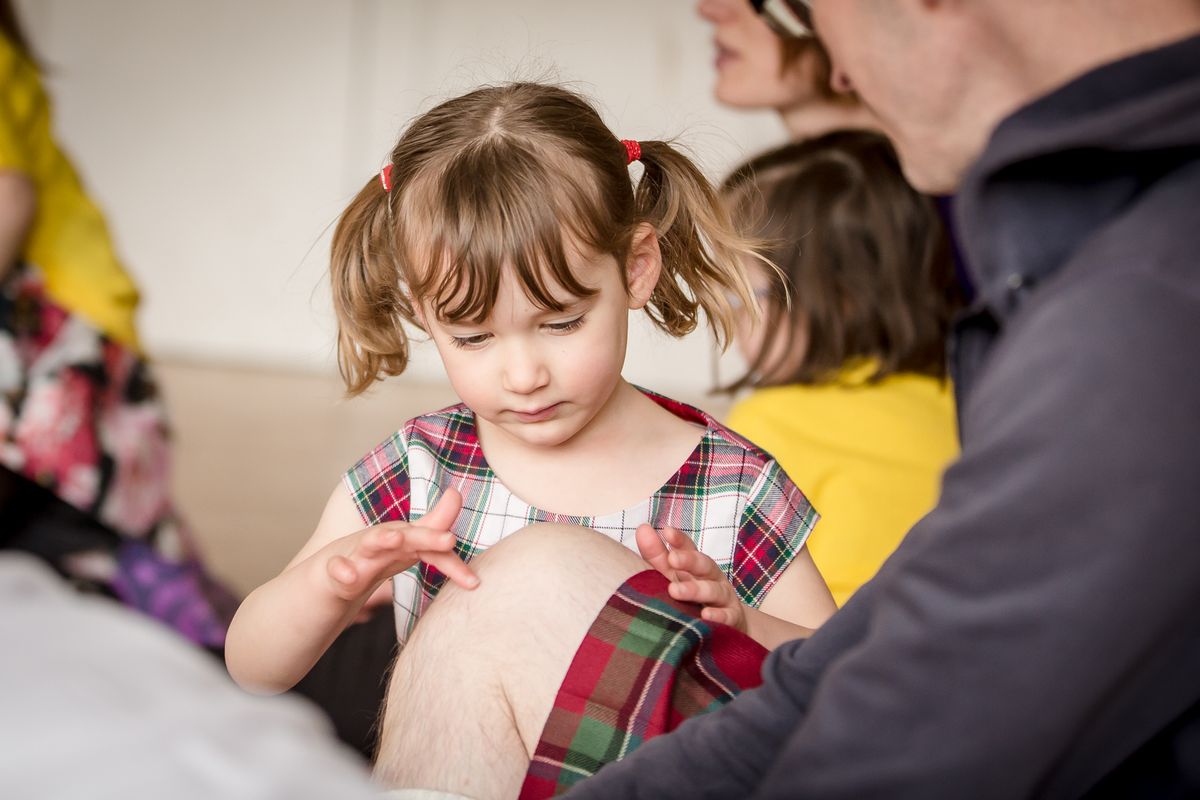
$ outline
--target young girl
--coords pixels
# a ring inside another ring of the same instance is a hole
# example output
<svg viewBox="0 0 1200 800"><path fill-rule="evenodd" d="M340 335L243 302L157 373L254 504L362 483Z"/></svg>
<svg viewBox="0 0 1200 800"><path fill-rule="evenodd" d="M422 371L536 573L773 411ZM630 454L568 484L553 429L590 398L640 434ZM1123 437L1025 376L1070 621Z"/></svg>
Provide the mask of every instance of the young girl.
<svg viewBox="0 0 1200 800"><path fill-rule="evenodd" d="M881 136L864 132L842 132L767 152L737 169L721 189L739 230L769 242L759 253L780 268L779 272L748 265L763 314L760 325L746 317L736 340L751 367L730 389L753 388L732 410L727 423L773 453L823 513L821 529L809 542L814 559L840 605L871 576L913 525L936 501L942 468L958 453L955 414L946 368L944 345L957 300L953 269L935 207L905 182L890 144Z"/></svg>
<svg viewBox="0 0 1200 800"><path fill-rule="evenodd" d="M769 646L819 625L833 610L832 599L803 547L817 514L772 458L698 410L633 387L621 377L630 309L644 309L663 331L679 337L693 330L703 314L727 342L735 319L728 296L748 304L752 292L741 262L751 249L734 233L714 191L692 163L664 141L618 141L586 101L558 87L522 83L480 89L431 109L403 133L382 173L360 192L339 222L333 243L332 284L339 325L339 363L351 394L359 394L382 376L402 374L408 359L407 323L432 338L462 404L411 420L353 467L334 491L314 535L282 573L246 598L230 631L226 656L231 673L242 685L273 692L294 684L391 576L401 642L448 578L469 590L478 582L467 564L474 555L534 522L583 525L649 554L662 555L656 528L673 549L674 597L705 604L705 618L738 626ZM637 159L645 171L635 188L627 167Z"/></svg>

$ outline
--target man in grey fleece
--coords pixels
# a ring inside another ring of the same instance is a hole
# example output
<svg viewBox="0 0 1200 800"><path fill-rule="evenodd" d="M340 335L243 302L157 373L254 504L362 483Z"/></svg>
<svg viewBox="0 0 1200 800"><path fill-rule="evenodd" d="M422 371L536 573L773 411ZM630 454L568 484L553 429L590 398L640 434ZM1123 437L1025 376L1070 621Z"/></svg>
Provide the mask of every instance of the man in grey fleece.
<svg viewBox="0 0 1200 800"><path fill-rule="evenodd" d="M765 663L763 686L612 763L569 793L577 798L768 797L858 798L1192 796L1200 792L1200 519L1194 504L1200 483L1200 291L1200 2L1185 0L811 0L815 28L833 54L835 87L860 94L896 144L911 182L927 192L957 192L958 223L979 296L955 331L953 357L963 445L961 459L947 471L939 504L909 535L880 573L810 639L782 646ZM470 680L495 688L527 749L554 682L537 661L553 646L542 638L517 668L496 677L481 663ZM541 630L537 610L508 602L509 629L491 617L461 635L515 639ZM525 565L545 613L563 615L586 581L561 581L559 600L548 604L539 565ZM477 704L430 775L463 758L482 708ZM426 661L421 691L443 699L466 685L438 687L439 665ZM439 644L450 663L456 646L450 624ZM490 576L469 600L482 612Z"/></svg>
<svg viewBox="0 0 1200 800"><path fill-rule="evenodd" d="M605 768L571 797L968 797L1192 796L1200 791L1200 522L1194 503L1200 482L1200 158L1200 4L1190 0L974 0L812 0L815 27L834 55L837 86L858 91L896 143L911 181L928 192L958 191L958 220L980 299L956 329L953 354L964 450L946 475L939 506L915 528L877 576L810 640L782 647L766 664L764 687Z"/></svg>

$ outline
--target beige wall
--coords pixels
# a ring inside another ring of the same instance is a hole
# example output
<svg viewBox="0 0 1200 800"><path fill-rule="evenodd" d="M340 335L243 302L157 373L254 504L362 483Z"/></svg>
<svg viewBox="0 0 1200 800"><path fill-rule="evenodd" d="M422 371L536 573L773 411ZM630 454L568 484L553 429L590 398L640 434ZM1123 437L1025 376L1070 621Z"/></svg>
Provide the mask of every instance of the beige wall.
<svg viewBox="0 0 1200 800"><path fill-rule="evenodd" d="M547 76L572 83L598 101L615 132L627 137L648 138L681 134L711 174L718 175L747 153L780 139L782 130L769 114L745 115L721 110L710 100L711 34L686 0L557 0L26 0L21 3L37 45L50 67L48 81L56 100L59 134L108 214L119 246L146 295L140 323L153 356L330 371L334 329L323 279L330 224L361 183L376 171L405 120L449 95L484 81ZM634 337L626 375L663 391L693 394L709 386L711 345L701 336L674 343L640 325ZM417 378L441 379L431 353L424 353L413 372Z"/></svg>

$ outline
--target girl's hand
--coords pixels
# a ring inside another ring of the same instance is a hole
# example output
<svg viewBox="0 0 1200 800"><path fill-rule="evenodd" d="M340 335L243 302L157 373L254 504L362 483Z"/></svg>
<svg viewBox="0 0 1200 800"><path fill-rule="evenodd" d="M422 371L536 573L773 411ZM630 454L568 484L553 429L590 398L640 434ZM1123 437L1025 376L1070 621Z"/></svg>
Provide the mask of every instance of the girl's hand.
<svg viewBox="0 0 1200 800"><path fill-rule="evenodd" d="M392 604L394 600L391 580L384 580L380 585L367 599L352 621L356 624L369 621L379 608Z"/></svg>
<svg viewBox="0 0 1200 800"><path fill-rule="evenodd" d="M454 582L466 589L474 589L480 581L454 551L455 536L448 530L461 509L461 495L452 489L445 492L428 514L416 523L395 522L383 523L339 539L327 546L326 571L331 589L336 596L348 601L369 600L385 580L413 566L419 560L434 566Z"/></svg>
<svg viewBox="0 0 1200 800"><path fill-rule="evenodd" d="M650 524L643 524L637 529L636 540L642 557L671 581L668 590L673 598L702 605L701 618L707 621L729 625L744 633L747 632L747 614L732 585L721 569L711 558L697 550L690 538L671 526L663 528L660 536Z"/></svg>

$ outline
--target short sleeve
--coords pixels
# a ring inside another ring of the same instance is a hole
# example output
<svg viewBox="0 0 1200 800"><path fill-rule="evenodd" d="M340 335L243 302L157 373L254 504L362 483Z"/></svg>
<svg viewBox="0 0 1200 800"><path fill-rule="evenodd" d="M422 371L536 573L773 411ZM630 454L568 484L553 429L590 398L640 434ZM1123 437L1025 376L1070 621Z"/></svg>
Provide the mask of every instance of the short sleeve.
<svg viewBox="0 0 1200 800"><path fill-rule="evenodd" d="M411 483L409 474L407 453L401 433L397 433L377 447L358 462L346 473L344 480L362 519L368 526L391 521L408 521L410 513Z"/></svg>
<svg viewBox="0 0 1200 800"><path fill-rule="evenodd" d="M411 505L411 484L404 430L382 443L353 466L346 474L344 480L362 519L367 526L394 521L409 521ZM426 601L421 586L420 563L393 577L393 603L398 641L402 644L407 640Z"/></svg>
<svg viewBox="0 0 1200 800"><path fill-rule="evenodd" d="M819 516L808 500L773 459L767 461L750 489L745 507L740 517L738 537L733 559L731 580L742 602L757 608L780 576L802 549Z"/></svg>

